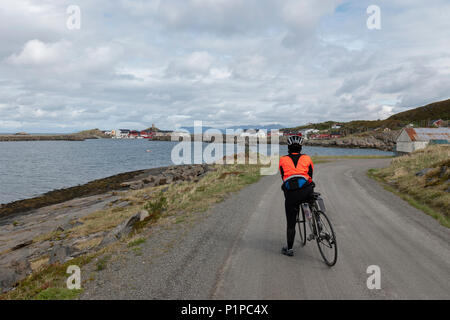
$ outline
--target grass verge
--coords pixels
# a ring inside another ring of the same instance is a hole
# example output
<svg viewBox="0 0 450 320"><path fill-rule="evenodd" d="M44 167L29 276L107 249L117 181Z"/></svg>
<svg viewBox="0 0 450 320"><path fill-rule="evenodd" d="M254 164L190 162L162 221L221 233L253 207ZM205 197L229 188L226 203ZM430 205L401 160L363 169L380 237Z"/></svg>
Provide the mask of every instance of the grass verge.
<svg viewBox="0 0 450 320"><path fill-rule="evenodd" d="M15 289L4 294L0 295L0 300L44 300L73 299L77 297L81 290L71 290L67 289L66 284L67 279L70 275L66 273L68 267L71 265L76 265L80 267L88 263L98 255L96 254L91 254L89 255L81 256L71 260L63 264L56 264L47 266L34 273L19 283L19 284Z"/></svg>
<svg viewBox="0 0 450 320"><path fill-rule="evenodd" d="M435 146L430 146L425 149L417 151L411 154L395 158L388 167L380 169L372 169L368 171L368 176L380 182L385 189L394 193L418 209L438 220L441 225L450 228L450 146L437 145Z"/></svg>

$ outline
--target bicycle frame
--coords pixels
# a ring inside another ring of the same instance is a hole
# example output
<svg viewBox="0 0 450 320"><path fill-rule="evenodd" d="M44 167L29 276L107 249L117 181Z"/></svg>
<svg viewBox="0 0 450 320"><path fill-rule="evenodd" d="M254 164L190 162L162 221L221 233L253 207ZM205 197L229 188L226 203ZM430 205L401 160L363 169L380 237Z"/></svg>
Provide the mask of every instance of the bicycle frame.
<svg viewBox="0 0 450 320"><path fill-rule="evenodd" d="M314 205L312 209L309 203L305 203L301 205L303 216L308 223L309 231L310 231L310 235L313 235L313 238L309 240L315 239L318 235L316 231L317 230L316 225L317 224L316 219L316 209ZM304 205L306 205L311 214L309 215L305 213L304 209Z"/></svg>

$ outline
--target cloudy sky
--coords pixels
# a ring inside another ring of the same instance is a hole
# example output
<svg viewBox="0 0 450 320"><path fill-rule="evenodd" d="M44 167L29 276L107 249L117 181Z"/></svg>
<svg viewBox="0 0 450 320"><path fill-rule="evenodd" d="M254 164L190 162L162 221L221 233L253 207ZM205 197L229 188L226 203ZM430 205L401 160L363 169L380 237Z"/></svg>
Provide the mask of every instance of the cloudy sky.
<svg viewBox="0 0 450 320"><path fill-rule="evenodd" d="M288 126L329 120L382 119L400 111L450 97L450 0L354 0L147 0L0 0L0 132L68 132L97 127L103 129L123 127L142 129L154 123L161 128L192 126L194 120L203 120L205 125L221 127L236 125L279 123ZM368 30L366 22L370 15L366 11L371 4L379 6L381 13L381 30ZM76 4L81 11L81 29L69 29L67 7Z"/></svg>

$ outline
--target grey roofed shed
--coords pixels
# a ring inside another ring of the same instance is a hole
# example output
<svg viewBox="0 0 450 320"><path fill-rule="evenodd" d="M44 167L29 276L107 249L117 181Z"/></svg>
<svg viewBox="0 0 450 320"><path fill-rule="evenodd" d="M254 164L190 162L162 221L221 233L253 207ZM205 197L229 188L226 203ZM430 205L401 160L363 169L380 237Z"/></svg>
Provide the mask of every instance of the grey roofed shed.
<svg viewBox="0 0 450 320"><path fill-rule="evenodd" d="M396 151L400 153L408 153L417 150L425 148L431 141L438 141L441 143L444 141L450 142L450 128L406 128L402 130L402 131L397 140Z"/></svg>
<svg viewBox="0 0 450 320"><path fill-rule="evenodd" d="M406 130L408 135L411 139L411 141L420 141L441 140L445 140L450 141L450 128L408 128L404 130Z"/></svg>

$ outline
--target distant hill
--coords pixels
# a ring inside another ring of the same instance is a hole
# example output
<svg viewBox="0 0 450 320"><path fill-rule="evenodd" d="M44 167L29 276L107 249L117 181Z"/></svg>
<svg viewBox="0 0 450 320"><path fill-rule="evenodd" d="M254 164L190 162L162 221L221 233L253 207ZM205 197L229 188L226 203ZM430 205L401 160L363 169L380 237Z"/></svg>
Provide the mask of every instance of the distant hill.
<svg viewBox="0 0 450 320"><path fill-rule="evenodd" d="M194 132L194 127L180 127L181 130L185 130L190 133L193 134ZM202 126L202 132L203 130L202 134L203 133L209 129L215 129L211 127Z"/></svg>
<svg viewBox="0 0 450 320"><path fill-rule="evenodd" d="M95 129L81 131L72 135L85 139L89 139L106 138L110 138L110 136L105 135L102 131L97 128Z"/></svg>
<svg viewBox="0 0 450 320"><path fill-rule="evenodd" d="M433 120L441 119L446 120L450 119L450 99L442 101L433 103L424 106L398 113L388 118L387 120L396 120L414 122L412 121Z"/></svg>
<svg viewBox="0 0 450 320"><path fill-rule="evenodd" d="M279 124L269 124L267 125L239 125L235 126L227 127L227 129L231 129L235 130L239 129L243 129L247 130L252 129L258 129L265 130L269 131L273 129L279 129L283 128L283 126Z"/></svg>
<svg viewBox="0 0 450 320"><path fill-rule="evenodd" d="M356 133L380 128L381 129L388 128L394 130L398 130L411 123L417 126L427 126L431 120L436 120L440 119L445 120L450 120L450 99L433 103L420 107L393 115L385 120L356 120L348 122L343 122L329 121L290 128L284 128L284 130L296 130L311 129L325 130L330 129L335 124L339 123L341 126L341 131L348 133Z"/></svg>
<svg viewBox="0 0 450 320"><path fill-rule="evenodd" d="M159 128L155 127L150 127L144 130L145 131L156 132L160 132L161 130Z"/></svg>
<svg viewBox="0 0 450 320"><path fill-rule="evenodd" d="M236 130L241 129L245 130L252 129L260 129L269 131L273 129L279 129L283 128L283 126L279 124L271 124L267 125L240 125L232 126L224 128L216 128L205 126L202 127L203 132L207 131L209 129L213 129L218 130L224 133L226 133L226 129ZM190 133L194 133L194 127L181 127L180 129L186 130Z"/></svg>

